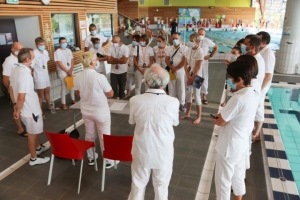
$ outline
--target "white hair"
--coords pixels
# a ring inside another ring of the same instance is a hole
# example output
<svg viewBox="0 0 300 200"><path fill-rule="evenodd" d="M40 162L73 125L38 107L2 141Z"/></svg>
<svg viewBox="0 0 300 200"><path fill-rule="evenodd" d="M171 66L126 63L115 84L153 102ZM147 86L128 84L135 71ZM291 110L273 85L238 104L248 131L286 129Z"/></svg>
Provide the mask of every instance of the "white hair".
<svg viewBox="0 0 300 200"><path fill-rule="evenodd" d="M154 89L158 89L162 86L164 89L169 82L170 78L170 77L167 71L163 68L157 63L154 63L150 68L146 69L145 73L144 74L144 78L146 82L149 87Z"/></svg>

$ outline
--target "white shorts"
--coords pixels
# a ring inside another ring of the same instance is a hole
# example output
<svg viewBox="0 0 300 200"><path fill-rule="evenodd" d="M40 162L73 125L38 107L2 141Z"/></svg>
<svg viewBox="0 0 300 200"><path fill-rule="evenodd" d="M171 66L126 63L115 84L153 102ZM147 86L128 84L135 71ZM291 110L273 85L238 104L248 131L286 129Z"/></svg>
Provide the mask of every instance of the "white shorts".
<svg viewBox="0 0 300 200"><path fill-rule="evenodd" d="M37 121L34 120L33 117L26 117L21 115L21 120L24 124L26 128L27 132L27 133L32 134L39 134L43 132L43 123L42 114L39 114L37 117Z"/></svg>
<svg viewBox="0 0 300 200"><path fill-rule="evenodd" d="M48 81L39 82L35 82L35 89L44 89L48 87L50 87L50 80L46 80Z"/></svg>

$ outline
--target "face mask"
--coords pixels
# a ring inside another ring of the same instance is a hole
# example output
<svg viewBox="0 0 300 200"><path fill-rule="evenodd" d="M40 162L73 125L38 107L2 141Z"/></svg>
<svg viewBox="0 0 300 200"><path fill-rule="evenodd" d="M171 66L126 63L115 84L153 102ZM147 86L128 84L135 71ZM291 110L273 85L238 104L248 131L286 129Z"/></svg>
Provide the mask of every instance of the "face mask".
<svg viewBox="0 0 300 200"><path fill-rule="evenodd" d="M114 47L116 48L120 45L118 43L113 43Z"/></svg>
<svg viewBox="0 0 300 200"><path fill-rule="evenodd" d="M13 53L17 56L19 52L20 51L16 51Z"/></svg>
<svg viewBox="0 0 300 200"><path fill-rule="evenodd" d="M228 78L227 80L226 78L226 83L229 85L231 89L236 90L236 84L233 84L232 80Z"/></svg>
<svg viewBox="0 0 300 200"><path fill-rule="evenodd" d="M231 53L230 53L229 57L231 62L236 61L236 60L238 56Z"/></svg>
<svg viewBox="0 0 300 200"><path fill-rule="evenodd" d="M203 40L204 38L204 36L202 35L200 35L200 40Z"/></svg>
<svg viewBox="0 0 300 200"><path fill-rule="evenodd" d="M95 70L99 69L100 65L100 63L101 62L97 61L97 65L95 66Z"/></svg>
<svg viewBox="0 0 300 200"><path fill-rule="evenodd" d="M61 48L65 49L67 47L67 43L62 43L61 46Z"/></svg>
<svg viewBox="0 0 300 200"><path fill-rule="evenodd" d="M178 39L174 39L173 41L173 45L175 45L175 46L179 45L179 40Z"/></svg>
<svg viewBox="0 0 300 200"><path fill-rule="evenodd" d="M195 46L193 42L188 42L188 47L193 48L195 47L193 46Z"/></svg>
<svg viewBox="0 0 300 200"><path fill-rule="evenodd" d="M94 45L96 49L99 49L100 45L101 44L96 44Z"/></svg>
<svg viewBox="0 0 300 200"><path fill-rule="evenodd" d="M139 45L138 44L138 42L134 41L132 41L132 45L135 46Z"/></svg>
<svg viewBox="0 0 300 200"><path fill-rule="evenodd" d="M146 44L143 40L142 42L140 42L141 47L142 46L146 46Z"/></svg>
<svg viewBox="0 0 300 200"><path fill-rule="evenodd" d="M160 47L162 47L162 43L161 42L157 42L157 46Z"/></svg>
<svg viewBox="0 0 300 200"><path fill-rule="evenodd" d="M35 65L35 59L34 59L30 61L32 62L31 63L29 63L29 67L30 66L33 68Z"/></svg>
<svg viewBox="0 0 300 200"><path fill-rule="evenodd" d="M39 45L37 48L41 51L45 50L45 46L43 45Z"/></svg>
<svg viewBox="0 0 300 200"><path fill-rule="evenodd" d="M244 56L247 52L246 47L246 45L242 44L241 44L241 51Z"/></svg>
<svg viewBox="0 0 300 200"><path fill-rule="evenodd" d="M93 35L96 35L97 33L97 31L95 30L93 31L91 31L92 36Z"/></svg>

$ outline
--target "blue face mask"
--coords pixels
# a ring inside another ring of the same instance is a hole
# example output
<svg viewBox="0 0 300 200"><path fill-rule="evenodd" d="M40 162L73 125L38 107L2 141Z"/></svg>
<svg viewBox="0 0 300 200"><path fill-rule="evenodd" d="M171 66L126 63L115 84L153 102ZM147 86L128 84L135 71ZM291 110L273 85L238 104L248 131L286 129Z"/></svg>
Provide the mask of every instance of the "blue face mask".
<svg viewBox="0 0 300 200"><path fill-rule="evenodd" d="M92 36L93 35L96 35L97 33L97 31L95 30L93 31L91 31Z"/></svg>
<svg viewBox="0 0 300 200"><path fill-rule="evenodd" d="M145 45L146 47L146 44L143 40L142 42L141 40L140 45L144 47Z"/></svg>
<svg viewBox="0 0 300 200"><path fill-rule="evenodd" d="M193 48L195 47L193 46L195 46L193 42L188 42L188 47Z"/></svg>
<svg viewBox="0 0 300 200"><path fill-rule="evenodd" d="M247 54L246 45L242 44L241 45L241 51L243 55Z"/></svg>
<svg viewBox="0 0 300 200"><path fill-rule="evenodd" d="M236 90L236 84L233 83L231 79L227 78L229 79L226 79L226 83L230 86L231 89Z"/></svg>
<svg viewBox="0 0 300 200"><path fill-rule="evenodd" d="M45 50L45 46L43 45L39 45L37 48L41 51Z"/></svg>
<svg viewBox="0 0 300 200"><path fill-rule="evenodd" d="M62 43L61 46L61 48L65 49L66 48L68 44L66 43Z"/></svg>
<svg viewBox="0 0 300 200"><path fill-rule="evenodd" d="M139 45L138 44L138 42L134 41L132 41L132 45L135 46Z"/></svg>
<svg viewBox="0 0 300 200"><path fill-rule="evenodd" d="M161 42L157 42L157 46L160 47L162 47L162 43Z"/></svg>
<svg viewBox="0 0 300 200"><path fill-rule="evenodd" d="M100 65L100 63L101 62L97 61L97 65L95 66L95 70L99 69Z"/></svg>
<svg viewBox="0 0 300 200"><path fill-rule="evenodd" d="M173 41L173 45L175 45L175 46L179 45L179 40L178 39L174 39Z"/></svg>
<svg viewBox="0 0 300 200"><path fill-rule="evenodd" d="M97 49L99 49L100 45L101 44L96 44L93 46Z"/></svg>

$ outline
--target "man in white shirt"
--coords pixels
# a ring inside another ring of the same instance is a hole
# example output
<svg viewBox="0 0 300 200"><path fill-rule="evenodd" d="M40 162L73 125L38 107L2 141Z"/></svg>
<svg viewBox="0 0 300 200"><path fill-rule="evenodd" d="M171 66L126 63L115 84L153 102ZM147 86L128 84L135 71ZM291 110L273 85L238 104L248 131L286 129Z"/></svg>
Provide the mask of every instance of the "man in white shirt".
<svg viewBox="0 0 300 200"><path fill-rule="evenodd" d="M67 42L66 38L63 37L59 38L60 48L57 49L54 54L54 60L56 63L57 72L60 79L61 85L61 99L62 109L67 111L68 107L66 105L66 97L65 99L66 93L66 86L65 78L68 76L73 76L72 71L73 73L74 64L73 55L70 49L67 48ZM73 87L70 91L71 101L72 99L72 104L76 103L75 98L74 92L74 88Z"/></svg>
<svg viewBox="0 0 300 200"><path fill-rule="evenodd" d="M14 112L13 117L16 119L20 118L26 127L28 134L28 145L31 157L29 163L30 166L47 163L51 159L48 157L39 157L40 154L51 147L38 144L38 135L43 132L43 122L41 108L40 108L38 96L34 90L34 85L33 78L31 74L32 68L31 66L33 62L34 58L34 54L32 49L28 48L24 48L19 51L18 60L19 64L13 70L10 77L10 94L14 107Z"/></svg>
<svg viewBox="0 0 300 200"><path fill-rule="evenodd" d="M216 157L215 180L215 184L217 196L217 199L224 200L230 200L230 194L231 196L230 188L232 187L235 196L234 200L241 200L243 195L246 193L244 180L245 176L245 163L249 150L249 134L253 127L253 123L260 94L251 86L251 80L256 70L255 66L243 61L235 61L227 66L228 79L234 86L235 84L237 90L220 113L213 116L212 120L216 125L220 126L216 148L217 153Z"/></svg>
<svg viewBox="0 0 300 200"><path fill-rule="evenodd" d="M260 83L262 85L265 75L265 64L264 60L262 56L259 52L259 49L261 45L261 40L259 36L252 34L245 36L244 44L241 45L241 49L243 54L245 54L254 56L257 62L258 66L258 72L257 79ZM264 99L263 90L261 93L261 98L263 98L263 99L259 101L254 123L254 129L252 134L254 135L253 139L254 141L259 140L259 133L263 123L264 119Z"/></svg>
<svg viewBox="0 0 300 200"><path fill-rule="evenodd" d="M208 60L213 57L218 50L218 46L212 41L210 39L206 38L205 37L206 32L204 28L200 28L198 31L198 33L200 36L201 41L200 43L200 47L202 48L204 56L204 59L202 63L202 73L204 80L204 81L201 87L202 101L203 104L208 104L207 98L206 96L208 93L208 80L209 76L208 71L208 67L209 63ZM213 48L212 52L209 54L208 55L209 49L209 48Z"/></svg>
<svg viewBox="0 0 300 200"><path fill-rule="evenodd" d="M111 66L111 75L110 73L111 85L112 86L114 93L114 98L117 99L121 99L125 97L125 92L124 94L126 83L127 69L128 67L127 62L129 55L129 48L121 42L120 37L116 35L112 38L113 45L109 48L107 56L107 62L112 65Z"/></svg>
<svg viewBox="0 0 300 200"><path fill-rule="evenodd" d="M171 178L174 153L173 140L174 142L174 133L173 126L177 126L179 123L178 117L179 107L179 103L176 98L168 96L163 89L169 83L169 74L156 63L145 71L145 81L149 88L144 94L134 96L130 100L130 107L129 124L136 124L132 148L132 154L133 160L131 168L132 176L132 181L131 190L128 200L140 200L144 199L146 186L149 180L152 170L152 178L155 195L155 199L168 199L168 186Z"/></svg>
<svg viewBox="0 0 300 200"><path fill-rule="evenodd" d="M2 66L3 66L3 70L2 77L3 83L9 94L10 77L12 70L16 67L18 63L18 59L17 57L19 52L23 47L23 45L22 44L18 42L14 42L11 47L11 54L5 60ZM14 120L17 126L17 132L20 136L27 137L27 133L23 128L20 118Z"/></svg>
<svg viewBox="0 0 300 200"><path fill-rule="evenodd" d="M168 53L166 57L166 61L165 61L167 65L170 69L172 73L176 76L176 80L170 80L169 84L168 85L169 95L173 97L177 97L180 103L180 111L185 112L186 108L185 106L186 90L185 81L186 83L186 77L185 72L183 67L184 65L184 57L185 53L188 48L187 46L181 44L181 42L180 33L173 33L172 36L173 46L171 46L171 50Z"/></svg>
<svg viewBox="0 0 300 200"><path fill-rule="evenodd" d="M37 48L34 50L35 58L35 64L33 67L34 72L33 79L34 77L35 88L37 89L40 105L42 109L42 104L43 98L44 96L47 103L47 108L50 109L50 81L48 72L48 68L47 64L50 59L47 50L45 50L45 41L42 37L37 37L35 40L35 44Z"/></svg>
<svg viewBox="0 0 300 200"><path fill-rule="evenodd" d="M90 24L89 29L89 30L91 34L86 37L85 42L85 50L84 50L85 52L89 50L89 48L93 47L93 43L91 42L91 38L95 37L100 39L100 47L102 47L109 43L109 39L105 37L102 35L98 34L96 25L94 24Z"/></svg>

